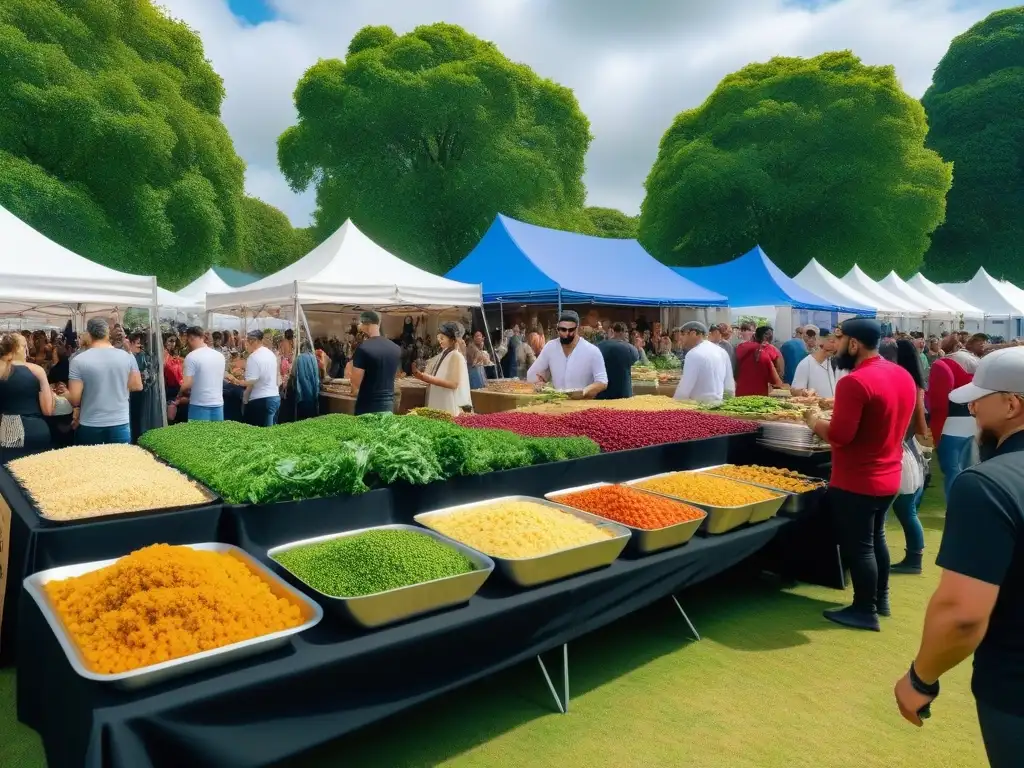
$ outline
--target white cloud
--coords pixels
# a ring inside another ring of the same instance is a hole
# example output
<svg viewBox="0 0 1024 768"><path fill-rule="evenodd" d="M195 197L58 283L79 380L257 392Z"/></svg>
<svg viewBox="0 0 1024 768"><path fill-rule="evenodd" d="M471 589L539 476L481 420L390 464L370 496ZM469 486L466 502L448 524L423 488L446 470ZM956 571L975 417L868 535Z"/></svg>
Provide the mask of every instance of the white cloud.
<svg viewBox="0 0 1024 768"><path fill-rule="evenodd" d="M162 0L171 14L186 21L201 34L208 56L225 81L227 95L222 114L239 153L248 162L247 190L285 211L296 225L306 225L315 203L313 194L296 195L289 190L276 165L276 139L296 119L291 94L303 72L320 58L342 58L353 34L365 24L388 24L401 34L420 24L444 21L461 25L481 37L494 41L506 55L575 90L595 136L588 156L586 181L590 203L636 213L643 198L643 183L655 157L659 139L679 111L699 105L723 76L749 63L780 55L810 56L829 50L850 48L868 64L893 64L907 92L919 97L929 85L932 72L952 38L1002 4L991 0L833 0L811 7L786 0L721 0L713 4L664 0L458 0L348 0L273 0L280 19L253 27L238 21L218 0Z"/></svg>

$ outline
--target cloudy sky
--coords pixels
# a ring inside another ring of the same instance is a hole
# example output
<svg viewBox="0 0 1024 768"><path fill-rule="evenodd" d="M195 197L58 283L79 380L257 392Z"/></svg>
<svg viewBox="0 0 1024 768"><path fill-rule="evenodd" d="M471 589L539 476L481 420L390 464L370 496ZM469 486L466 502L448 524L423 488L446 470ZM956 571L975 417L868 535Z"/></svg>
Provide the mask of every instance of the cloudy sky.
<svg viewBox="0 0 1024 768"><path fill-rule="evenodd" d="M679 111L701 104L723 76L749 63L780 55L812 56L824 51L850 48L869 64L894 64L905 89L918 98L929 85L932 72L952 38L995 9L1014 4L1001 0L632 0L271 0L161 0L162 6L200 32L207 54L227 85L223 117L247 166L247 191L284 210L296 225L307 225L314 203L312 191L299 196L290 191L276 165L276 138L296 120L291 94L302 73L320 58L342 58L353 33L367 24L389 24L400 34L422 24L443 21L458 24L495 43L510 57L573 89L592 126L593 140L587 160L588 203L637 213L644 194L643 183L655 157L659 139Z"/></svg>

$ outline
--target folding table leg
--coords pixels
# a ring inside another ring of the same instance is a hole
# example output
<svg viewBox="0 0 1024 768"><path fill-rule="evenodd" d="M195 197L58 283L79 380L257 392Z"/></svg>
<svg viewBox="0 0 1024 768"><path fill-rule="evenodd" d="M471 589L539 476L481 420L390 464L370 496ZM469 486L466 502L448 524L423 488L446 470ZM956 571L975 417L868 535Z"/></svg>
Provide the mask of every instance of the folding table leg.
<svg viewBox="0 0 1024 768"><path fill-rule="evenodd" d="M540 655L536 657L540 666L543 675L550 691L556 703L557 708L561 714L567 714L569 705L569 675L568 648L567 644L563 644L563 675L564 697L564 705L563 699L559 697L551 678Z"/></svg>
<svg viewBox="0 0 1024 768"><path fill-rule="evenodd" d="M673 601L686 622L693 636L698 641L702 640L700 636L693 624L684 610L675 595L670 595Z"/></svg>

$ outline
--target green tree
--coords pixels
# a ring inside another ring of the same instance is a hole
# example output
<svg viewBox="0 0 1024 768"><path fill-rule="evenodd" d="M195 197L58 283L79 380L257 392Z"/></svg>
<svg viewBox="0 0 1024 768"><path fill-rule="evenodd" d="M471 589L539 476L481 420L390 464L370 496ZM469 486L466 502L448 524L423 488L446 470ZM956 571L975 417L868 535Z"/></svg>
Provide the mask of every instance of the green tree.
<svg viewBox="0 0 1024 768"><path fill-rule="evenodd" d="M591 233L602 237L622 239L633 239L637 237L638 220L637 216L629 216L617 209L598 207L587 207L584 212L591 226Z"/></svg>
<svg viewBox="0 0 1024 768"><path fill-rule="evenodd" d="M293 228L285 213L255 197L245 197L242 201L242 240L240 261L235 264L224 264L244 271L262 275L269 275L289 265L305 255L315 246L309 230Z"/></svg>
<svg viewBox="0 0 1024 768"><path fill-rule="evenodd" d="M953 163L953 185L948 197L946 221L936 232L925 260L928 276L941 281L968 280L981 265L1003 278L1024 281L1024 260L1020 257L1024 237L1024 6L995 12L954 40L934 73L933 83L922 99L931 126L927 144Z"/></svg>
<svg viewBox="0 0 1024 768"><path fill-rule="evenodd" d="M224 93L222 81L205 58L199 37L183 23L170 19L147 0L4 0L0 5L0 92L4 96L0 117L0 204L57 242L86 257L124 271L157 275L168 288L180 287L219 259L235 258L238 249L244 167L219 116Z"/></svg>
<svg viewBox="0 0 1024 768"><path fill-rule="evenodd" d="M278 138L279 165L295 192L316 185L315 229L322 239L350 217L369 236L406 259L441 274L468 254L499 212L537 224L575 229L584 222L584 156L590 141L589 124L571 91L539 76L526 66L510 62L497 48L450 24L422 26L400 37L387 27L367 27L354 36L346 60L321 60L304 74L294 92L299 121Z"/></svg>
<svg viewBox="0 0 1024 768"><path fill-rule="evenodd" d="M870 274L881 276L893 269L906 274L916 269L929 245L929 235L943 219L945 198L951 182L951 166L924 145L927 128L923 107L901 89L892 66L867 66L847 51L827 53L813 58L779 58L745 67L725 78L702 106L680 113L661 141L658 157L647 180L639 227L641 243L665 262L677 265L708 265L730 260L759 243L784 271L794 275L813 257L840 275L857 263Z"/></svg>

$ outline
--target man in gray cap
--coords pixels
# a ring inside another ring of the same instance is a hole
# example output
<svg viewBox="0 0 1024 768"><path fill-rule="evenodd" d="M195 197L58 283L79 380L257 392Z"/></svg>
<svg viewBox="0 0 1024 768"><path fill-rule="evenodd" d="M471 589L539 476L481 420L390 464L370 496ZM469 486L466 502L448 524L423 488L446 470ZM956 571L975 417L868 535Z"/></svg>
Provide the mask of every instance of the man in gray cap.
<svg viewBox="0 0 1024 768"><path fill-rule="evenodd" d="M681 400L695 400L702 403L719 404L726 395L731 396L735 395L735 383L730 360L726 352L707 339L708 329L702 322L692 321L683 325L681 329L681 345L685 353L682 376L674 397Z"/></svg>
<svg viewBox="0 0 1024 768"><path fill-rule="evenodd" d="M351 390L356 396L355 415L370 413L394 411L394 380L401 364L401 347L380 334L380 317L375 311L363 311L359 318L359 330L365 337L356 350L353 357L351 377Z"/></svg>
<svg viewBox="0 0 1024 768"><path fill-rule="evenodd" d="M972 689L990 765L994 768L1019 767L1024 753L1024 593L1024 348L997 350L982 359L971 383L952 391L950 401L968 405L977 422L981 463L962 471L953 482L947 502L945 527L937 560L943 574L927 609L920 649L907 674L899 680L894 691L902 716L914 725L921 726L921 715L939 693L939 677L974 654Z"/></svg>
<svg viewBox="0 0 1024 768"><path fill-rule="evenodd" d="M109 338L109 323L101 318L91 318L87 324L88 348L70 360L67 400L79 411L77 422L76 443L84 445L111 444L127 444L131 442L129 393L143 390L142 378L135 356L112 345Z"/></svg>
<svg viewBox="0 0 1024 768"><path fill-rule="evenodd" d="M572 392L572 397L592 399L608 387L608 378L603 357L597 347L578 335L579 315L571 310L565 310L560 314L556 327L558 338L547 343L527 373L527 380L531 382L550 382L555 389Z"/></svg>

